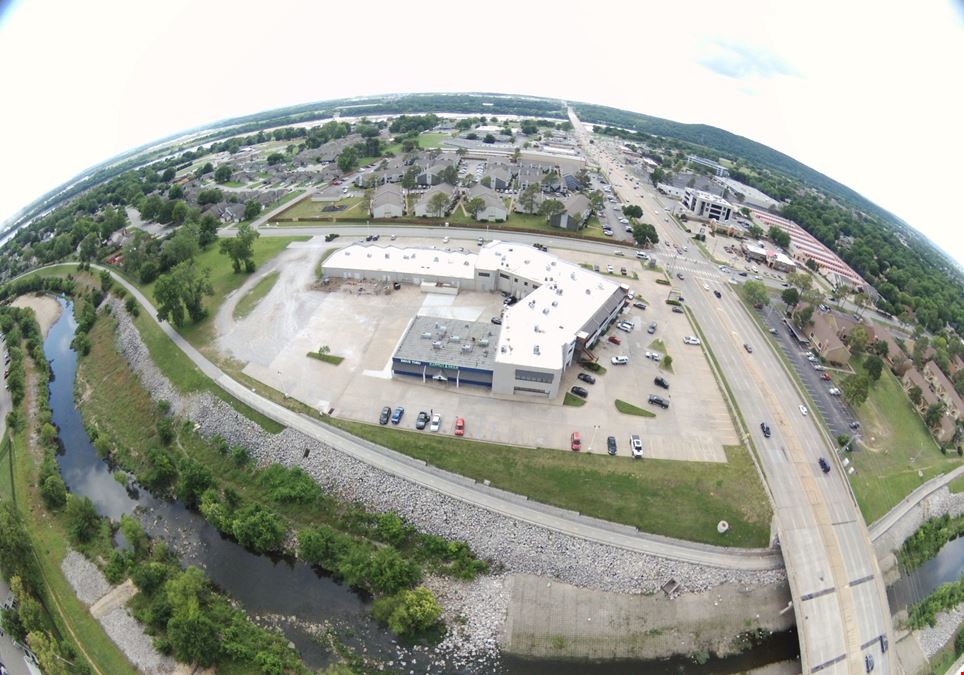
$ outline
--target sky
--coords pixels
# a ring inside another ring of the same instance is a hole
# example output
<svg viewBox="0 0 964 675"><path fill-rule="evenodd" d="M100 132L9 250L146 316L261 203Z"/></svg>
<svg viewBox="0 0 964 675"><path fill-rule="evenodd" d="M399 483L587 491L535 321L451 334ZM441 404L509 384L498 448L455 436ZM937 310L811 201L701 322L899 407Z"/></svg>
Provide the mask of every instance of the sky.
<svg viewBox="0 0 964 675"><path fill-rule="evenodd" d="M608 105L683 122L710 124L769 145L842 182L910 223L962 263L964 256L964 210L951 204L964 180L964 134L961 130L964 71L964 0L767 2L763 0L651 2L490 1L482 4L369 0L364 3L154 0L89 0L85 2L0 0L0 85L5 104L0 107L0 221L83 170L138 145L216 120L304 102L385 93L481 91L536 95Z"/></svg>

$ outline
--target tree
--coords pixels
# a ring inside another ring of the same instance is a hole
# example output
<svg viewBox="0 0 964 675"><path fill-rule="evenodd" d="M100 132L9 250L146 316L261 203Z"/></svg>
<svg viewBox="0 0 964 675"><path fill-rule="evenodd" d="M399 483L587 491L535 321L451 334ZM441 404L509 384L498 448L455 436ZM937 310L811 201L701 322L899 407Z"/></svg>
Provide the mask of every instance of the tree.
<svg viewBox="0 0 964 675"><path fill-rule="evenodd" d="M100 519L92 502L88 497L82 497L74 495L70 495L67 501L66 515L67 519L67 529L72 539L77 542L88 542L100 528Z"/></svg>
<svg viewBox="0 0 964 675"><path fill-rule="evenodd" d="M232 173L231 167L228 165L220 165L214 173L215 181L220 184L224 184L230 180Z"/></svg>
<svg viewBox="0 0 964 675"><path fill-rule="evenodd" d="M862 354L866 348L869 338L867 331L863 326L857 324L850 332L848 338L848 345L852 353L856 355Z"/></svg>
<svg viewBox="0 0 964 675"><path fill-rule="evenodd" d="M285 161L285 155L281 153L275 152L268 155L267 160L268 165L272 166L276 165Z"/></svg>
<svg viewBox="0 0 964 675"><path fill-rule="evenodd" d="M759 239L763 236L764 232L762 228L754 223L749 226L748 232L751 238L755 239Z"/></svg>
<svg viewBox="0 0 964 675"><path fill-rule="evenodd" d="M588 200L589 198L591 208L595 211L599 211L603 207L605 202L605 198L602 192L598 190L594 190L588 194Z"/></svg>
<svg viewBox="0 0 964 675"><path fill-rule="evenodd" d="M213 164L211 162L207 162L202 166L198 168L195 172L195 177L199 178L205 174L213 172L214 170Z"/></svg>
<svg viewBox="0 0 964 675"><path fill-rule="evenodd" d="M443 217L449 203L449 197L444 192L440 191L432 195L428 202L428 212L432 214L436 217Z"/></svg>
<svg viewBox="0 0 964 675"><path fill-rule="evenodd" d="M814 306L808 304L794 313L793 317L793 321L797 328L802 330L812 323L812 318L814 311Z"/></svg>
<svg viewBox="0 0 964 675"><path fill-rule="evenodd" d="M889 345L886 341L881 339L877 339L873 345L873 350L876 355L882 358L887 358L889 354Z"/></svg>
<svg viewBox="0 0 964 675"><path fill-rule="evenodd" d="M414 189L417 183L417 178L421 171L421 169L416 165L412 165L405 172L401 181L401 184L404 189L409 190Z"/></svg>
<svg viewBox="0 0 964 675"><path fill-rule="evenodd" d="M352 147L346 147L339 155L336 161L338 168L345 174L350 172L356 167L359 158L356 150Z"/></svg>
<svg viewBox="0 0 964 675"><path fill-rule="evenodd" d="M483 139L483 143L492 144L493 144L497 141L496 140L495 136L490 133L487 133Z"/></svg>
<svg viewBox="0 0 964 675"><path fill-rule="evenodd" d="M260 202L252 199L247 201L245 205L244 218L246 220L252 220L260 214L262 210L262 206Z"/></svg>
<svg viewBox="0 0 964 675"><path fill-rule="evenodd" d="M539 214L544 216L548 219L555 215L563 213L565 210L565 205L560 201L556 199L545 199L539 207Z"/></svg>
<svg viewBox="0 0 964 675"><path fill-rule="evenodd" d="M922 395L922 391L919 386L913 385L908 391L908 396L915 406L919 406L923 399Z"/></svg>
<svg viewBox="0 0 964 675"><path fill-rule="evenodd" d="M79 256L82 261L89 261L95 258L100 244L100 240L97 234L93 232L89 232L82 240L79 249Z"/></svg>
<svg viewBox="0 0 964 675"><path fill-rule="evenodd" d="M749 280L742 287L743 292L747 300L753 305L768 305L769 301L769 297L766 290L766 286L761 281Z"/></svg>
<svg viewBox="0 0 964 675"><path fill-rule="evenodd" d="M866 375L855 375L847 376L841 383L842 394L845 402L854 407L858 407L866 401L869 393L869 382Z"/></svg>
<svg viewBox="0 0 964 675"><path fill-rule="evenodd" d="M531 213L535 212L539 193L539 187L535 184L529 184L519 195L518 200L527 213Z"/></svg>
<svg viewBox="0 0 964 675"><path fill-rule="evenodd" d="M491 188L491 185L492 181L490 176L483 176L480 181L480 184L486 187Z"/></svg>
<svg viewBox="0 0 964 675"><path fill-rule="evenodd" d="M623 207L622 211L624 215L628 218L640 218L643 216L643 212L641 208L637 205L633 204L634 205L628 205Z"/></svg>
<svg viewBox="0 0 964 675"><path fill-rule="evenodd" d="M67 498L66 486L62 478L58 473L47 477L43 482L40 489L42 498L47 508L52 510L61 508L66 504Z"/></svg>
<svg viewBox="0 0 964 675"><path fill-rule="evenodd" d="M458 184L459 177L458 170L455 165L450 165L442 169L439 175L441 181L450 185L454 186Z"/></svg>
<svg viewBox="0 0 964 675"><path fill-rule="evenodd" d="M787 274L786 281L792 286L797 288L802 293L808 291L812 287L813 281L810 275L804 272L791 272Z"/></svg>
<svg viewBox="0 0 964 675"><path fill-rule="evenodd" d="M204 206L217 203L223 200L223 194L221 190L217 188L213 188L199 191L197 198L197 204L200 206Z"/></svg>
<svg viewBox="0 0 964 675"><path fill-rule="evenodd" d="M480 197L474 197L465 204L465 209L473 219L477 219L481 211L485 209L485 201Z"/></svg>
<svg viewBox="0 0 964 675"><path fill-rule="evenodd" d="M924 417L925 424L932 430L938 428L945 411L945 405L942 400L929 405L925 412Z"/></svg>
<svg viewBox="0 0 964 675"><path fill-rule="evenodd" d="M805 262L805 266L809 269L814 272L818 271L819 267L815 260L809 257Z"/></svg>
<svg viewBox="0 0 964 675"><path fill-rule="evenodd" d="M213 295L213 288L210 281L210 270L199 270L192 259L178 264L170 272L159 277L155 286L154 294L158 310L158 318L163 321L170 320L177 328L184 325L185 311L195 323L205 316L203 304L203 295Z"/></svg>
<svg viewBox="0 0 964 675"><path fill-rule="evenodd" d="M436 624L441 616L442 611L431 591L424 587L420 586L414 589L402 591L395 595L379 599L373 606L372 612L376 619L388 625L391 631L399 635L414 635Z"/></svg>
<svg viewBox="0 0 964 675"><path fill-rule="evenodd" d="M247 506L240 510L232 525L232 534L242 546L257 553L280 549L285 535L285 528L277 515L272 511L256 503Z"/></svg>
<svg viewBox="0 0 964 675"><path fill-rule="evenodd" d="M769 228L768 233L769 239L781 248L786 249L790 244L790 235L782 229L774 225Z"/></svg>
<svg viewBox="0 0 964 675"><path fill-rule="evenodd" d="M202 495L213 483L213 475L207 467L190 458L184 458L180 464L180 477L178 481L176 493L178 499L190 508L196 507Z"/></svg>
<svg viewBox="0 0 964 675"><path fill-rule="evenodd" d="M883 361L878 355L871 355L866 358L863 365L871 382L876 382L880 379L883 369Z"/></svg>
<svg viewBox="0 0 964 675"><path fill-rule="evenodd" d="M188 214L189 208L185 201L178 199L173 201L171 209L171 221L176 225L180 225L184 223Z"/></svg>
<svg viewBox="0 0 964 675"><path fill-rule="evenodd" d="M256 239L260 237L260 233L246 223L239 226L235 237L222 239L219 245L221 252L231 258L233 268L235 273L240 273L243 264L246 272L252 273L255 269L253 246Z"/></svg>
<svg viewBox="0 0 964 675"><path fill-rule="evenodd" d="M800 299L799 291L793 287L787 287L781 294L781 298L787 307L788 309L796 306Z"/></svg>
<svg viewBox="0 0 964 675"><path fill-rule="evenodd" d="M658 243L659 239L658 235L653 225L646 223L638 223L633 225L632 230L632 234L635 241L639 246L644 247Z"/></svg>

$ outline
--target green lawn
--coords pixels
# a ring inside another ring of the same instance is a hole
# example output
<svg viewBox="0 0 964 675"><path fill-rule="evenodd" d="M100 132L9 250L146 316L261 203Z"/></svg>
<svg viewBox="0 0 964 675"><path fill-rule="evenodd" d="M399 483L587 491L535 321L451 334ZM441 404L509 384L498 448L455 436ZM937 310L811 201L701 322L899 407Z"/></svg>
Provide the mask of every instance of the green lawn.
<svg viewBox="0 0 964 675"><path fill-rule="evenodd" d="M657 338L650 343L648 347L649 349L658 351L666 354L667 352L665 344L662 340Z"/></svg>
<svg viewBox="0 0 964 675"><path fill-rule="evenodd" d="M964 492L964 474L955 479L948 485L949 489L952 493L959 493Z"/></svg>
<svg viewBox="0 0 964 675"><path fill-rule="evenodd" d="M426 132L419 135L417 139L419 148L424 149L438 148L443 140L451 138L452 134L447 132Z"/></svg>
<svg viewBox="0 0 964 675"><path fill-rule="evenodd" d="M246 317L271 290L278 279L280 274L277 270L267 275L262 279L251 289L246 294L237 304L234 310L233 315L234 319L238 320Z"/></svg>
<svg viewBox="0 0 964 675"><path fill-rule="evenodd" d="M289 221L308 218L327 218L344 216L357 218L365 216L364 200L361 196L345 197L335 202L315 202L309 198L301 201L277 215L275 219ZM345 210L339 211L324 212L323 208L331 205L342 206Z"/></svg>
<svg viewBox="0 0 964 675"><path fill-rule="evenodd" d="M323 354L319 352L308 352L307 356L314 359L337 366L344 360L344 357L328 354L327 353Z"/></svg>
<svg viewBox="0 0 964 675"><path fill-rule="evenodd" d="M208 317L196 324L188 323L178 331L196 347L202 349L209 346L212 338L213 318L227 294L241 286L248 277L246 273L234 273L230 259L219 251L217 244L213 244L195 258L196 264L201 268L209 268L211 272L210 279L215 293L205 299L205 306L208 311ZM279 253L293 241L305 241L309 237L260 237L254 243L254 261L258 268ZM149 300L154 301L153 291L156 281L148 284L136 284L141 291Z"/></svg>
<svg viewBox="0 0 964 675"><path fill-rule="evenodd" d="M871 523L883 515L914 489L937 474L951 470L962 463L957 454L945 456L931 437L903 391L898 380L885 368L879 381L871 387L868 399L856 412L862 427L862 444L869 447L849 454L857 472L850 478L865 519ZM863 372L860 363L851 362L859 372Z"/></svg>
<svg viewBox="0 0 964 675"><path fill-rule="evenodd" d="M532 449L447 438L336 419L328 419L334 425L366 439L443 468L537 500L610 521L628 524L646 532L725 546L764 547L768 543L771 513L766 495L747 451L739 446L725 446L728 464L648 459L641 461L601 454L574 453L551 449ZM727 535L718 535L715 525L723 518L732 525ZM672 505L672 517L666 517L667 504Z"/></svg>
<svg viewBox="0 0 964 675"><path fill-rule="evenodd" d="M655 417L655 414L648 410L639 407L622 400L616 399L614 403L616 408L620 413L643 417Z"/></svg>

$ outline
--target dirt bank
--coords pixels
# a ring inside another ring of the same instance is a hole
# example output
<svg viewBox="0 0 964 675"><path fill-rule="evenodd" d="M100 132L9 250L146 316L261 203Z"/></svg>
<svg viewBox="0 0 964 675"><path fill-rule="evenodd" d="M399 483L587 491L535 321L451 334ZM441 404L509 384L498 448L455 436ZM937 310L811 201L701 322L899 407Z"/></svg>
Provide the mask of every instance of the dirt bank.
<svg viewBox="0 0 964 675"><path fill-rule="evenodd" d="M25 295L17 298L12 302L12 306L33 309L42 332L45 338L51 327L61 315L61 307L55 298L49 296Z"/></svg>

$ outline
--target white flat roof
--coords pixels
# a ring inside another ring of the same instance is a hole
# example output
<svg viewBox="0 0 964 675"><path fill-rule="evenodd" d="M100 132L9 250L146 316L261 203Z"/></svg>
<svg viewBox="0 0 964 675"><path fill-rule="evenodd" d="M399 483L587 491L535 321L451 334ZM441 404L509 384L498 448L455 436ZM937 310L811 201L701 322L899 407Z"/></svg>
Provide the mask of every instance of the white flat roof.
<svg viewBox="0 0 964 675"><path fill-rule="evenodd" d="M504 273L540 286L504 312L495 362L547 369L562 369L564 347L576 339L576 335L611 296L620 289L620 284L601 275L525 245L494 241L486 245L480 250L476 264L479 270Z"/></svg>
<svg viewBox="0 0 964 675"><path fill-rule="evenodd" d="M474 280L477 254L429 248L400 248L392 245L386 246L359 243L350 245L336 251L323 262L323 269L354 270L369 272L397 272L411 274L422 274L448 277L464 280Z"/></svg>

